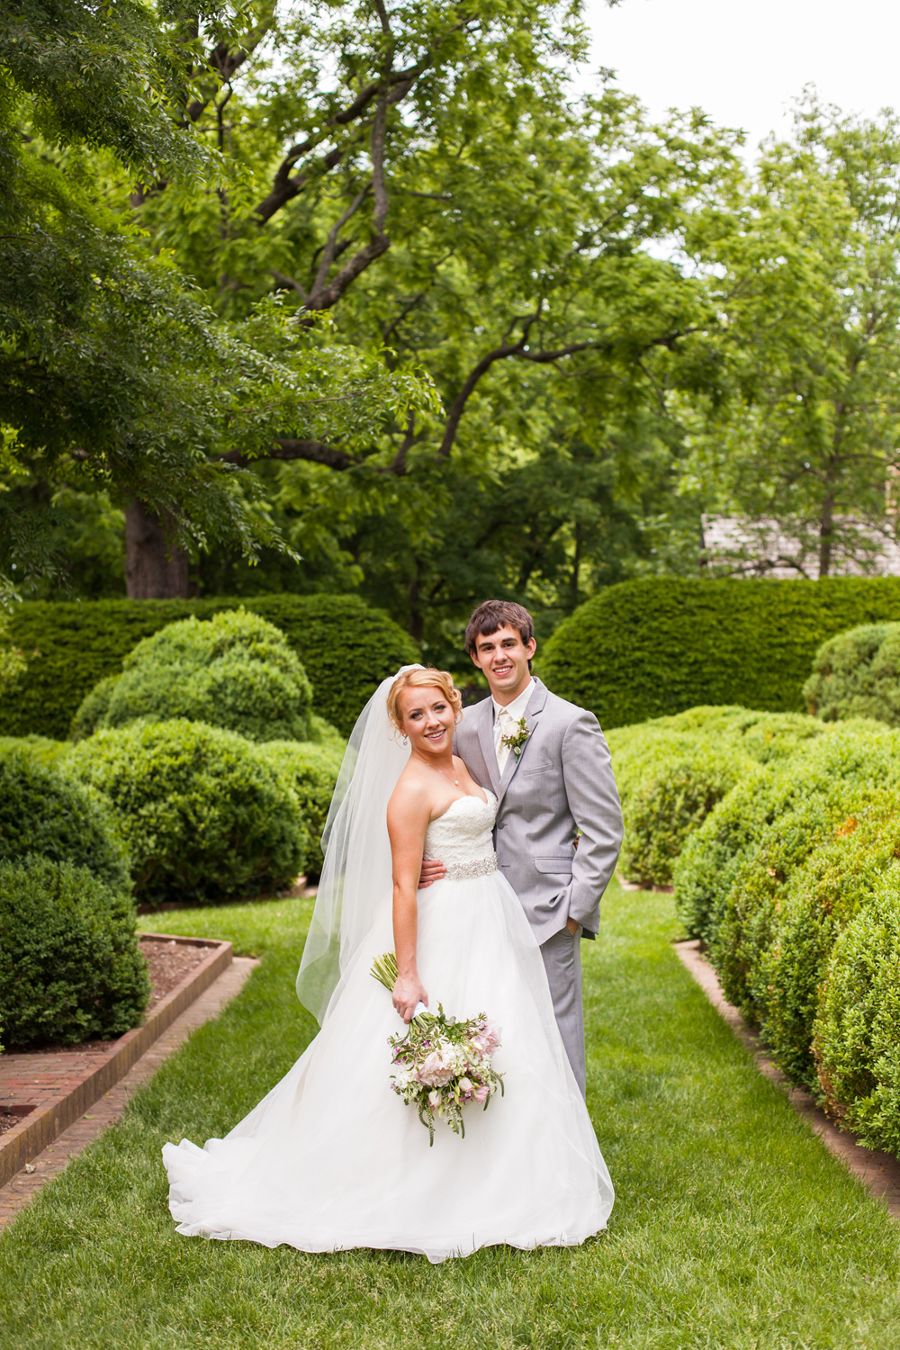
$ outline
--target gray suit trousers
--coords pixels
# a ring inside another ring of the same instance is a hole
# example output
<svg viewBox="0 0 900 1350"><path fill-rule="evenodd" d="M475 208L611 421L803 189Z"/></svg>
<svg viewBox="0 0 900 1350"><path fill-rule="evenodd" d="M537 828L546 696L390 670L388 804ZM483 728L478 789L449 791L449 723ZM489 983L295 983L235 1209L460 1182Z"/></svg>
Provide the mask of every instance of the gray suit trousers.
<svg viewBox="0 0 900 1350"><path fill-rule="evenodd" d="M583 1097L586 1091L586 1064L584 1022L582 1000L581 939L564 928L542 943L540 948L546 971L556 1019L570 1064Z"/></svg>

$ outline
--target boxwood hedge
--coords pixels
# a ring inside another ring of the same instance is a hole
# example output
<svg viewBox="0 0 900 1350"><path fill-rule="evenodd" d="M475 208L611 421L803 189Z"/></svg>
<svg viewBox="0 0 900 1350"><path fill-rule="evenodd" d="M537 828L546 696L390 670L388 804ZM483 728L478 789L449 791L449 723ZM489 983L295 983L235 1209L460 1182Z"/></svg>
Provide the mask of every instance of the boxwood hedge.
<svg viewBox="0 0 900 1350"><path fill-rule="evenodd" d="M317 878L321 871L323 857L320 841L343 757L343 745L326 742L320 744L292 741L270 741L259 746L259 753L278 772L285 778L296 798L309 836L306 870L309 877Z"/></svg>
<svg viewBox="0 0 900 1350"><path fill-rule="evenodd" d="M688 580L663 578L632 581L611 586L580 607L558 627L539 654L536 670L554 692L592 710L606 729L706 704L736 704L773 711L802 711L802 688L822 641L858 624L900 619L900 578L830 578L819 581L767 580Z"/></svg>
<svg viewBox="0 0 900 1350"><path fill-rule="evenodd" d="M848 723L784 763L757 792L762 814L756 818L760 826L748 842L727 894L717 899L712 951L725 994L757 1023L761 1021L772 992L766 989L769 971L763 958L775 939L774 928L778 912L783 908L785 887L795 871L840 829L849 829L877 791L900 783L900 733L865 729L866 724Z"/></svg>
<svg viewBox="0 0 900 1350"><path fill-rule="evenodd" d="M105 676L119 673L124 656L141 640L169 623L195 615L198 619L241 606L266 618L284 632L312 681L314 710L346 734L379 680L402 664L419 659L413 641L387 616L351 596L297 596L285 594L233 599L222 597L184 601L121 600L21 603L11 613L9 639L26 654L28 671L0 689L0 734L19 736L31 734L60 738L67 736L74 715L85 696Z"/></svg>
<svg viewBox="0 0 900 1350"><path fill-rule="evenodd" d="M715 805L742 779L752 778L757 764L775 763L826 730L818 720L798 714L771 714L733 706L715 707L705 706L632 726L612 729L608 735L626 828L619 868L629 879L661 885L672 881L672 868L692 833L701 825Z"/></svg>
<svg viewBox="0 0 900 1350"><path fill-rule="evenodd" d="M32 854L58 862L68 862L87 869L114 888L128 890L129 860L112 811L103 797L54 768L42 764L30 751L14 742L8 742L0 752L0 860L8 861Z"/></svg>
<svg viewBox="0 0 900 1350"><path fill-rule="evenodd" d="M741 868L754 856L763 834L798 802L811 810L810 827L815 826L815 812L824 800L832 801L837 812L848 793L848 785L874 785L875 764L884 767L888 782L894 773L895 744L888 729L876 722L857 720L829 730L771 766L761 765L724 798L689 838L674 868L677 910L689 934L714 945ZM875 758L868 765L866 757L870 749Z"/></svg>
<svg viewBox="0 0 900 1350"><path fill-rule="evenodd" d="M845 1126L857 1133L861 1143L900 1155L900 865L895 863L883 876L877 896L852 919L835 943L824 980L814 1031L814 1046L821 1093L831 1113Z"/></svg>
<svg viewBox="0 0 900 1350"><path fill-rule="evenodd" d="M815 1087L816 1075L810 1053L820 988L834 944L847 924L881 892L886 875L900 867L900 783L888 788L877 788L839 821L812 852L804 864L795 869L778 890L773 907L771 940L759 957L755 996L759 1011L761 1033L778 1061L791 1077Z"/></svg>
<svg viewBox="0 0 900 1350"><path fill-rule="evenodd" d="M804 694L810 712L828 721L857 717L874 718L900 727L900 623L884 623L859 626L830 639L822 645L816 654L812 674L804 686Z"/></svg>
<svg viewBox="0 0 900 1350"><path fill-rule="evenodd" d="M308 834L295 793L254 744L237 734L200 723L175 720L166 722L138 722L119 729L102 730L74 746L66 762L67 770L103 794L109 801L131 853L133 882L139 900L216 900L285 887L306 867Z"/></svg>
<svg viewBox="0 0 900 1350"><path fill-rule="evenodd" d="M0 1018L6 1046L20 1049L50 1043L75 1043L92 1038L112 1038L138 1024L149 995L149 979L136 937L134 907L127 891L107 884L87 868L33 854L14 861L0 861Z"/></svg>
<svg viewBox="0 0 900 1350"><path fill-rule="evenodd" d="M125 657L120 677L103 677L97 690L90 692L73 720L73 736L98 727L122 726L139 719L168 720L179 717L231 729L255 741L284 738L302 741L309 738L312 691L302 664L282 633L266 620L242 609L222 612L202 621L194 617L172 623L142 641Z"/></svg>

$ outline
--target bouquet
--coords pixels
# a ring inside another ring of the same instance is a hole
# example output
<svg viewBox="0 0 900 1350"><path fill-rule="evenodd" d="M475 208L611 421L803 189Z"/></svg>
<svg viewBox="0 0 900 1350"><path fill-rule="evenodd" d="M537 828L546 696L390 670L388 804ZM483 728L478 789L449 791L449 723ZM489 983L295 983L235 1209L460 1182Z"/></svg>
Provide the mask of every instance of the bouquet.
<svg viewBox="0 0 900 1350"><path fill-rule="evenodd" d="M391 1088L408 1104L416 1107L419 1119L429 1132L429 1146L433 1145L436 1118L444 1118L454 1133L464 1138L463 1106L476 1101L485 1109L497 1089L503 1095L503 1077L492 1067L491 1056L501 1043L499 1035L483 1013L465 1020L457 1020L445 1014L442 1005L435 1014L420 1005L405 1032L390 1036L393 1066L390 1075ZM392 952L375 959L370 973L391 992L398 976L397 960Z"/></svg>

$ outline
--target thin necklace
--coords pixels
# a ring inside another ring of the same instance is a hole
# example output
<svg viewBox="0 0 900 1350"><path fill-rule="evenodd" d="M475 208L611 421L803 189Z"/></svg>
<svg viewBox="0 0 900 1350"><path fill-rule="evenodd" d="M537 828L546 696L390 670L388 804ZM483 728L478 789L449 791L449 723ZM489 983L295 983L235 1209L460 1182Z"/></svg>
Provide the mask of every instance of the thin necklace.
<svg viewBox="0 0 900 1350"><path fill-rule="evenodd" d="M434 765L430 765L428 766L438 773L448 781L452 782L456 786L460 786L460 782L458 777L448 778L446 771Z"/></svg>

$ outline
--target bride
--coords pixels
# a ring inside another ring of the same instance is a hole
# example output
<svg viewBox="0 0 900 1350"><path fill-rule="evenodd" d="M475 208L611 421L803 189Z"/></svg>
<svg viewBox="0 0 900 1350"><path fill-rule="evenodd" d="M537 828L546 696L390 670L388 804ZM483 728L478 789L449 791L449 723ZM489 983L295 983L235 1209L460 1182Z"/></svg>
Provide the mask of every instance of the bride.
<svg viewBox="0 0 900 1350"><path fill-rule="evenodd" d="M497 870L491 837L497 800L475 783L451 747L462 700L447 672L408 666L380 685L353 729L325 831L325 865L298 979L298 995L320 1020L321 1031L285 1076L229 1134L199 1147L186 1139L162 1149L170 1184L169 1206L181 1234L324 1252L363 1247L412 1251L436 1262L497 1243L521 1247L575 1245L605 1228L614 1191L557 1028L539 948L513 890ZM389 1038L421 1003L463 1019L485 1012L503 1037L493 1061L506 1091L485 1109L466 1107L464 1139L437 1121L433 1148L417 1114L391 1090ZM393 948L400 971L391 996L369 973L373 959ZM418 891L422 857L438 856L448 865L445 879Z"/></svg>

